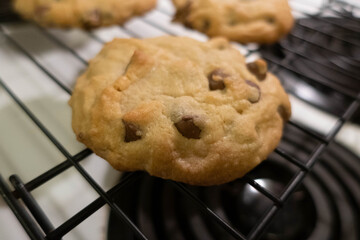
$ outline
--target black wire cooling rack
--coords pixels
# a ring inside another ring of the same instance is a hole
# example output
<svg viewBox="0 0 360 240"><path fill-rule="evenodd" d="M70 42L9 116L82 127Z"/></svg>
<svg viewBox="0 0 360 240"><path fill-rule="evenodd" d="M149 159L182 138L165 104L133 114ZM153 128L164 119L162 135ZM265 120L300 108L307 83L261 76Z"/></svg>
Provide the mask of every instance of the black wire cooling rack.
<svg viewBox="0 0 360 240"><path fill-rule="evenodd" d="M92 153L88 148L76 154L72 155L44 125L38 118L7 85L1 78L0 86L24 112L28 117L62 154L66 158L62 163L52 168L26 183L22 182L21 177L12 174L9 179L14 189L13 191L0 175L0 191L1 195L18 219L31 239L60 239L103 206L107 204L111 209L133 232L136 239L148 239L115 202L113 198L122 188L138 177L138 172L130 173L117 184L106 192L79 163ZM262 186L249 176L245 176L243 180L272 201L272 205L247 235L243 234L220 217L192 192L188 185L172 182L180 194L189 199L193 205L220 226L236 239L250 240L259 239L270 224L275 215L282 207L302 182L317 161L318 157L325 151L329 143L333 141L335 137L346 121L348 121L359 107L360 103L360 92L351 92L336 88L330 84L307 77L291 68L291 61L297 58L306 57L293 52L281 61L267 60L272 62L271 72L277 73L282 70L291 72L301 79L314 82L332 90L352 100L329 132L324 135L318 133L293 121L287 123L319 142L316 147L306 161L293 157L292 153L278 147L274 152L300 169L289 182L280 196L275 195L270 191ZM75 168L86 180L100 196L55 229L52 224L33 196L31 192L56 176L70 168ZM19 44L5 31L1 30L0 33L26 57L30 60L53 81L61 88L70 95L72 91L50 72L24 48ZM339 18L349 18L349 10L359 8L340 1L331 1L323 5L322 9L330 11ZM61 47L72 54L86 65L88 63L71 48L39 26L40 31ZM310 44L318 44L307 38L292 34L290 36L294 37ZM313 16L307 15L308 18L313 18L319 21L330 21L321 18L321 14ZM147 23L166 32L166 30L151 22ZM318 30L309 28L316 34L326 34ZM320 46L329 51L333 51L329 46ZM136 33L128 32L131 36L136 37ZM94 34L89 34L94 38ZM96 38L97 42L101 40Z"/></svg>

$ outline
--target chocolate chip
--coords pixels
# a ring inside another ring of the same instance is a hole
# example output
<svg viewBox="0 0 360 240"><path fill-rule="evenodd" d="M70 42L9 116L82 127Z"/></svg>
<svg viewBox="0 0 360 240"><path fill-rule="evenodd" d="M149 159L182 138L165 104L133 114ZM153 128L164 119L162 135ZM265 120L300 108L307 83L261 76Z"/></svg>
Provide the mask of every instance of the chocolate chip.
<svg viewBox="0 0 360 240"><path fill-rule="evenodd" d="M174 17L173 21L186 22L186 21L191 9L192 1L188 1L187 3L182 6L184 7L179 8L176 13Z"/></svg>
<svg viewBox="0 0 360 240"><path fill-rule="evenodd" d="M265 19L267 23L268 22L270 24L271 24L275 23L275 19L272 17L268 17Z"/></svg>
<svg viewBox="0 0 360 240"><path fill-rule="evenodd" d="M101 24L101 12L97 9L94 10L87 13L83 16L83 25L85 29L91 29L97 27L99 27Z"/></svg>
<svg viewBox="0 0 360 240"><path fill-rule="evenodd" d="M102 12L101 17L103 20L110 20L114 19L114 17L112 13L108 12Z"/></svg>
<svg viewBox="0 0 360 240"><path fill-rule="evenodd" d="M261 90L259 86L255 83L251 81L247 80L245 80L246 84L247 84L252 87L257 89L258 90L258 94L254 96L252 96L248 99L251 103L255 103L259 102L259 101L261 97Z"/></svg>
<svg viewBox="0 0 360 240"><path fill-rule="evenodd" d="M42 17L46 12L50 10L50 7L46 5L41 5L43 6L39 6L35 8L34 12L36 16Z"/></svg>
<svg viewBox="0 0 360 240"><path fill-rule="evenodd" d="M239 21L235 19L230 19L228 23L228 25L233 26L234 26L239 24Z"/></svg>
<svg viewBox="0 0 360 240"><path fill-rule="evenodd" d="M206 19L205 19L202 24L201 31L203 32L207 32L210 28L211 24L210 20Z"/></svg>
<svg viewBox="0 0 360 240"><path fill-rule="evenodd" d="M286 121L290 118L289 114L286 109L284 105L280 105L277 110L280 115L283 119L285 121Z"/></svg>
<svg viewBox="0 0 360 240"><path fill-rule="evenodd" d="M125 126L125 136L124 140L125 142L129 142L136 141L142 138L142 134L140 129L135 125L132 123L128 122L124 120L122 120Z"/></svg>
<svg viewBox="0 0 360 240"><path fill-rule="evenodd" d="M78 135L78 139L81 140L85 139L84 138L84 135L81 131Z"/></svg>
<svg viewBox="0 0 360 240"><path fill-rule="evenodd" d="M238 14L232 9L228 12L228 25L233 26L237 25L238 24L239 24Z"/></svg>
<svg viewBox="0 0 360 240"><path fill-rule="evenodd" d="M200 139L200 137L201 129L195 125L194 121L194 117L190 116L183 116L181 120L179 122L175 123L175 126L177 129L184 137L194 139Z"/></svg>
<svg viewBox="0 0 360 240"><path fill-rule="evenodd" d="M223 90L225 87L224 79L228 77L229 75L225 73L220 69L216 69L208 75L209 86L210 90Z"/></svg>
<svg viewBox="0 0 360 240"><path fill-rule="evenodd" d="M222 50L228 49L227 48L227 46L225 45L221 45L217 46L217 49Z"/></svg>
<svg viewBox="0 0 360 240"><path fill-rule="evenodd" d="M266 79L267 73L267 63L263 60L259 59L255 61L247 64L247 67L249 71L253 74L261 81Z"/></svg>

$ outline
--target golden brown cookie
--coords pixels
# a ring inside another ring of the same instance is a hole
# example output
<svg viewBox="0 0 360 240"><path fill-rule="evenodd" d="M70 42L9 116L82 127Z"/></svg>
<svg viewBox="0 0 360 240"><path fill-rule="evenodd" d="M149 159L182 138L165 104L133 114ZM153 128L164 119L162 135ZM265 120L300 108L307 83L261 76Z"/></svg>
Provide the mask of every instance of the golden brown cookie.
<svg viewBox="0 0 360 240"><path fill-rule="evenodd" d="M14 0L14 10L26 19L32 20L43 26L68 28L73 27L77 27L86 29L90 29L102 26L106 26L116 24L121 24L133 16L139 15L143 14L156 6L156 0L73 0L63 0L59 1L55 0Z"/></svg>
<svg viewBox="0 0 360 240"><path fill-rule="evenodd" d="M177 11L173 21L181 22L188 27L195 29L204 33L211 37L218 36L223 36L230 40L242 43L256 42L257 43L272 43L277 41L291 30L294 21L287 0L173 0Z"/></svg>
<svg viewBox="0 0 360 240"><path fill-rule="evenodd" d="M83 142L97 154L105 159L115 168L122 171L144 170L155 176L196 185L211 185L225 183L240 177L252 169L268 156L278 144L282 134L283 124L289 119L291 112L288 97L277 78L267 71L266 63L261 60L246 65L243 56L224 39L214 39L205 43L188 38L168 36L144 40L132 39L117 39L105 45L104 49L91 61L87 70L77 81L70 103L73 113L73 128L79 141Z"/></svg>

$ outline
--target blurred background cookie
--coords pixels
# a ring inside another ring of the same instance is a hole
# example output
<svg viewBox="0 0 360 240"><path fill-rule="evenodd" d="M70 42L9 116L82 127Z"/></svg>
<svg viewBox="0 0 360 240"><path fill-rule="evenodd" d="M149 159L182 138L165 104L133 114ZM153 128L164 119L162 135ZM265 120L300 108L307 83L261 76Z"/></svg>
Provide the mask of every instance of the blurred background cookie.
<svg viewBox="0 0 360 240"><path fill-rule="evenodd" d="M26 19L34 21L43 26L67 28L75 27L89 29L116 24L121 24L130 18L134 16L143 14L156 6L156 0L84 0L64 0L60 1L46 0L14 0L14 10Z"/></svg>
<svg viewBox="0 0 360 240"><path fill-rule="evenodd" d="M220 0L173 0L177 11L173 21L181 22L188 27L202 32L212 37L217 36L222 36L234 41L242 43L256 42L257 43L272 43L277 41L291 30L294 21L287 0Z"/></svg>

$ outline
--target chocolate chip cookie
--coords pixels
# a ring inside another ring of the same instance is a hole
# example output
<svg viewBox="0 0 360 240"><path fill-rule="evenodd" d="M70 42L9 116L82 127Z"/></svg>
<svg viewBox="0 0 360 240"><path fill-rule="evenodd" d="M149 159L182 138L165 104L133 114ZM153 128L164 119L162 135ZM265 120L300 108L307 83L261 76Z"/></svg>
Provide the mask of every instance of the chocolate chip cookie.
<svg viewBox="0 0 360 240"><path fill-rule="evenodd" d="M278 144L282 134L283 124L289 119L291 112L288 97L277 78L267 71L266 63L262 60L246 64L243 56L224 39L218 38L205 43L188 38L165 36L157 38L143 40L133 39L117 39L105 45L101 52L91 61L87 70L78 79L70 103L73 114L72 126L78 140L82 142L117 169L123 171L144 170L155 176L196 185L213 185L228 182L244 175L268 156Z"/></svg>
<svg viewBox="0 0 360 240"><path fill-rule="evenodd" d="M289 5L287 0L196 0L173 0L177 11L173 21L181 22L188 27L195 29L204 33L211 37L216 36L222 36L234 41L242 43L256 42L259 43L272 43L277 41L291 30L293 23L293 19Z"/></svg>
<svg viewBox="0 0 360 240"><path fill-rule="evenodd" d="M156 0L75 0L63 0L59 1L51 0L14 0L14 10L26 19L32 20L43 26L68 28L75 27L89 29L116 24L121 24L133 16L140 15L152 9L156 4Z"/></svg>

